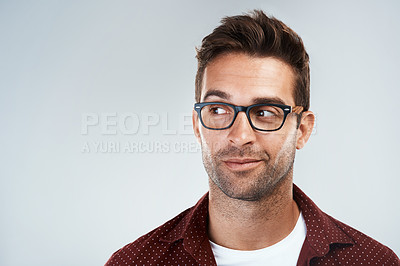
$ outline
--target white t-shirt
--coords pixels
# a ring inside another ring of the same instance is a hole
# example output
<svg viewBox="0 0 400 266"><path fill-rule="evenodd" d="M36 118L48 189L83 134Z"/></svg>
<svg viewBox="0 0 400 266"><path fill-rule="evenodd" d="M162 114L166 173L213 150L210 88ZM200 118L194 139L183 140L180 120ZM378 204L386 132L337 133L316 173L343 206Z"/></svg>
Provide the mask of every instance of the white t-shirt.
<svg viewBox="0 0 400 266"><path fill-rule="evenodd" d="M296 266L302 246L306 236L306 226L303 215L300 213L297 223L291 233L286 237L277 243L271 246L262 249L246 251L230 249L216 244L210 241L211 247L218 265L223 266L233 266L242 265L251 266L262 265L287 266L285 265Z"/></svg>

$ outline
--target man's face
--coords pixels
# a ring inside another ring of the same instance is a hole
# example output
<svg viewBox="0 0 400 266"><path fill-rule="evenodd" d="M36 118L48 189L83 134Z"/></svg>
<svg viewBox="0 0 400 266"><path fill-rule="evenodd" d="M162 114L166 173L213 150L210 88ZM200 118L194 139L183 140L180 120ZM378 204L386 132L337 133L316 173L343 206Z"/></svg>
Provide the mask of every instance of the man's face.
<svg viewBox="0 0 400 266"><path fill-rule="evenodd" d="M287 118L284 125L280 130L272 132L264 132L253 130L244 112L239 112L232 127L224 130L210 130L203 127L200 123L197 113L193 111L193 121L195 134L201 144L203 161L206 170L212 182L229 197L244 200L258 200L271 194L278 183L287 177L291 177L296 148L302 135L296 127L296 115L290 114ZM240 53L232 53L219 56L212 61L207 67L204 74L201 102L223 102L241 106L247 106L257 103L277 103L295 106L293 92L295 76L291 68L280 60L269 57L253 57Z"/></svg>

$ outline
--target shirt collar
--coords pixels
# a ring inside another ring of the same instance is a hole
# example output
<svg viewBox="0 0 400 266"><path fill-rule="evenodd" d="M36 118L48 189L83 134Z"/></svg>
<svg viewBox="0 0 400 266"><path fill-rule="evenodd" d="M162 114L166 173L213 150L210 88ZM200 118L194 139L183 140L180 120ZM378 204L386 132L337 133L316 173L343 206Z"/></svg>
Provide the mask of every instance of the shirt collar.
<svg viewBox="0 0 400 266"><path fill-rule="evenodd" d="M209 246L207 233L208 213L208 193L206 193L197 203L194 207L190 208L186 214L180 222L169 232L163 237L159 240L170 243L183 239L185 248L190 254L194 255L195 252L199 251L200 246L205 246L208 250L207 245Z"/></svg>
<svg viewBox="0 0 400 266"><path fill-rule="evenodd" d="M341 229L341 223L320 210L314 202L309 198L297 186L293 184L293 196L303 215L306 224L307 232L306 238L307 244L312 250L311 255L321 257L328 253L331 245L335 244L354 245L354 240ZM200 246L210 251L207 234L208 212L208 192L198 202L195 206L189 209L179 223L170 230L165 236L159 240L171 243L183 239L185 248L188 252L192 254L201 252Z"/></svg>
<svg viewBox="0 0 400 266"><path fill-rule="evenodd" d="M351 245L355 244L354 240L341 229L341 223L319 209L315 203L301 190L295 185L293 185L293 197L302 213L305 221L307 230L306 239L307 243L313 250L314 255L320 257L327 255L332 244L347 245Z"/></svg>

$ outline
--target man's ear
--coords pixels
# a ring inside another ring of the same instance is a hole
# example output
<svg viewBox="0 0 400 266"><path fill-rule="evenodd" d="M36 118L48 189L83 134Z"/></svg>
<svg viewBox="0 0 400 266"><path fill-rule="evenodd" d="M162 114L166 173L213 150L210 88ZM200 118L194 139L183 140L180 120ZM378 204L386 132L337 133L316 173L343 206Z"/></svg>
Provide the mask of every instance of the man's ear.
<svg viewBox="0 0 400 266"><path fill-rule="evenodd" d="M296 149L300 149L304 147L308 140L312 132L314 126L315 120L315 115L310 111L306 111L302 113L302 115L299 127L297 131Z"/></svg>
<svg viewBox="0 0 400 266"><path fill-rule="evenodd" d="M198 113L194 110L192 110L192 118L193 130L196 138L199 144L201 144L200 137L199 125L200 121L199 120Z"/></svg>

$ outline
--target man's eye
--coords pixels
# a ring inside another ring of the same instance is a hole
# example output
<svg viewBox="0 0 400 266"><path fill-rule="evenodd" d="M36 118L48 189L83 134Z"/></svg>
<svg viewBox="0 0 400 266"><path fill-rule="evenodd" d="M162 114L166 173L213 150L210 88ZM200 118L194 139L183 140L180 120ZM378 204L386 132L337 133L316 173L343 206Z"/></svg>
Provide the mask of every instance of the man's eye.
<svg viewBox="0 0 400 266"><path fill-rule="evenodd" d="M257 112L257 116L262 117L271 117L277 115L272 112L265 110L260 110L258 111Z"/></svg>
<svg viewBox="0 0 400 266"><path fill-rule="evenodd" d="M226 114L227 112L228 111L220 107L212 107L214 108L210 108L210 112L213 114L218 114L216 115L222 114Z"/></svg>

